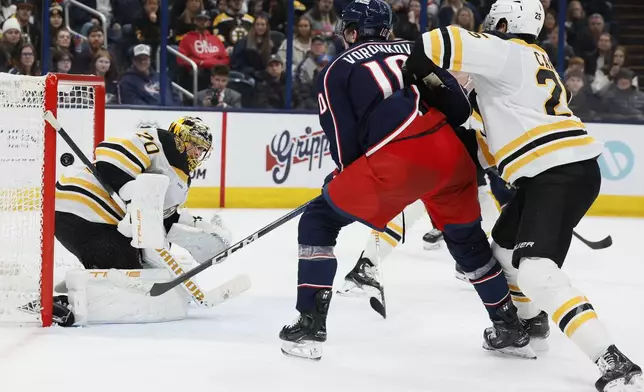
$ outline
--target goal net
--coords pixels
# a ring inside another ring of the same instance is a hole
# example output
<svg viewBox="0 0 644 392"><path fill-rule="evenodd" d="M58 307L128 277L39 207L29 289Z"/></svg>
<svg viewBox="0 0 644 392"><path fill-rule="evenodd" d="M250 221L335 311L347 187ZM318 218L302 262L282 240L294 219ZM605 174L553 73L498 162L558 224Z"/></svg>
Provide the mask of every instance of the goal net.
<svg viewBox="0 0 644 392"><path fill-rule="evenodd" d="M43 119L44 112L50 110L55 114L72 139L91 160L95 145L103 140L105 95L103 79L95 76L51 74L41 77L21 76L0 74L0 172L2 176L0 183L0 323L51 325L52 300L54 283L62 280L67 270L81 267L80 263L59 244L55 244L54 233L55 181L66 170L84 166L67 145ZM42 307L30 312L22 309L23 305L39 300Z"/></svg>

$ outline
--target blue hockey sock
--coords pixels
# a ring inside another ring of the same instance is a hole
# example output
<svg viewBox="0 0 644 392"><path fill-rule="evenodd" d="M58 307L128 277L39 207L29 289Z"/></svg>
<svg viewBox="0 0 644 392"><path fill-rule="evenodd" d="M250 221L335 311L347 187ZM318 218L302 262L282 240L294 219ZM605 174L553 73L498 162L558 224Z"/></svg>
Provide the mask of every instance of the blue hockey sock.
<svg viewBox="0 0 644 392"><path fill-rule="evenodd" d="M333 282L337 268L337 260L334 255L332 246L319 246L299 245L298 280L296 309L300 312L310 312L316 310L315 295L321 289L332 289Z"/></svg>

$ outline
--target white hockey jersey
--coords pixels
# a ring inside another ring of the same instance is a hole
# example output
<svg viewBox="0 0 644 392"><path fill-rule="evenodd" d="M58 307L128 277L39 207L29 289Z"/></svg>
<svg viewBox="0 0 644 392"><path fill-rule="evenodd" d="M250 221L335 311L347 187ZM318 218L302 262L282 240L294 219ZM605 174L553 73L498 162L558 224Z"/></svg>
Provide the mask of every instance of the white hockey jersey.
<svg viewBox="0 0 644 392"><path fill-rule="evenodd" d="M470 74L476 93L481 117L485 124L485 132L478 132L481 152L488 164L492 166L492 158L504 180L511 183L522 177L532 177L552 167L600 156L604 146L586 133L584 124L568 108L566 91L546 52L538 46L500 33L476 33L454 26L448 26L422 34L422 42L425 56L441 68Z"/></svg>
<svg viewBox="0 0 644 392"><path fill-rule="evenodd" d="M171 178L165 196L164 209L166 218L186 201L190 182L186 153L177 145L173 134L163 129L141 129L130 139L110 138L100 143L96 149L96 159L95 164L104 181L118 191L126 183L134 179L138 174L147 173L163 174ZM110 197L108 193L88 170L84 169L60 178L56 184L56 211L71 213L91 222L115 225L124 217L124 211Z"/></svg>

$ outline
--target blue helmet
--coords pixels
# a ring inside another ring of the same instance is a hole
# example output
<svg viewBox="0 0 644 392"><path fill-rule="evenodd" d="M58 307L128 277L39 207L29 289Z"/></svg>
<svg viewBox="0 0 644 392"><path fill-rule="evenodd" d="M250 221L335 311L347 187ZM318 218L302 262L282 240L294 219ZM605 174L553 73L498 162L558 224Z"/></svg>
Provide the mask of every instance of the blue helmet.
<svg viewBox="0 0 644 392"><path fill-rule="evenodd" d="M342 15L342 31L353 24L357 25L358 38L375 37L380 37L386 39L389 35L393 25L392 16L393 14L390 6L386 1L380 0L354 0L344 8Z"/></svg>

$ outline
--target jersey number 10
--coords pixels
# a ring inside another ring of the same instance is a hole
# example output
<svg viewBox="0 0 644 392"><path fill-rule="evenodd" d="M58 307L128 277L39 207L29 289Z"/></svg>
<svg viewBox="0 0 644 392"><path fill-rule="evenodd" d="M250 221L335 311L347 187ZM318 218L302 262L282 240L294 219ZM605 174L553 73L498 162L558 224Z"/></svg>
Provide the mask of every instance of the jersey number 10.
<svg viewBox="0 0 644 392"><path fill-rule="evenodd" d="M381 64L381 61L376 60L364 63L363 66L367 67L371 72L375 81L379 86L383 93L383 98L387 98L389 96L395 91L404 88L402 69L402 67L409 56L400 54L400 55L389 56L382 61L395 77L399 87L394 89L392 82L388 76L385 73Z"/></svg>

